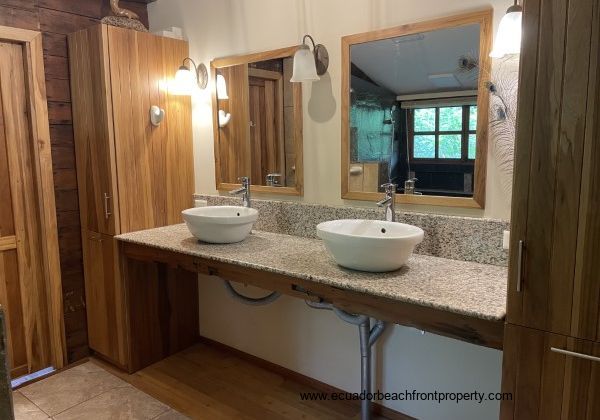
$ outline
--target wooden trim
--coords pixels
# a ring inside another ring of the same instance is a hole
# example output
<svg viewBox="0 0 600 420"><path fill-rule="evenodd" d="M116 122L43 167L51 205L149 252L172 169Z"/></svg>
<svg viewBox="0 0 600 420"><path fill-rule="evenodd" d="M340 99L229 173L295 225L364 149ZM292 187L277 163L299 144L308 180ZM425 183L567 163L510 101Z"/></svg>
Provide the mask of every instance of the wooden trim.
<svg viewBox="0 0 600 420"><path fill-rule="evenodd" d="M489 93L485 85L491 69L491 60L489 56L492 42L492 23L493 11L490 7L483 10L385 29L352 35L344 36L341 42L342 58L342 73L341 94L342 98L341 115L341 195L342 199L354 199L370 201L377 201L381 199L382 193L349 191L350 143L349 117L350 109L350 48L354 44L376 41L411 34L477 23L480 25L480 62L478 98L477 145L475 164L473 198L463 198L439 196L409 196L401 194L397 194L397 203L405 203L442 206L476 208L483 209L485 205L485 195L487 163L488 129Z"/></svg>
<svg viewBox="0 0 600 420"><path fill-rule="evenodd" d="M0 26L0 40L5 41L10 41L20 43L28 43L32 41L37 37L41 35L40 32L30 30L11 27L5 26Z"/></svg>
<svg viewBox="0 0 600 420"><path fill-rule="evenodd" d="M253 192L264 194L275 194L293 196L302 196L302 191L297 190L297 187L278 187L258 185L251 185L250 189L252 193ZM242 184L222 183L218 183L216 188L220 191L230 191L239 188Z"/></svg>
<svg viewBox="0 0 600 420"><path fill-rule="evenodd" d="M216 189L220 191L229 191L239 188L241 184L223 182L221 178L221 154L219 150L219 139L218 102L216 88L216 80L217 70L221 68L267 60L291 57L298 50L300 46L293 46L275 50L257 53L214 59L210 64L210 73L213 81L211 94L212 98L213 132L213 137L215 164L215 179ZM293 83L294 119L294 152L296 157L295 166L295 185L291 187L275 187L259 185L252 185L250 191L261 194L276 194L290 196L303 196L304 192L303 167L303 96L301 83ZM260 77L266 77L263 73L273 73L262 70L249 68L248 72L261 73Z"/></svg>
<svg viewBox="0 0 600 420"><path fill-rule="evenodd" d="M12 236L0 237L0 252L15 249L17 245L16 240L16 236Z"/></svg>
<svg viewBox="0 0 600 420"><path fill-rule="evenodd" d="M64 328L62 286L59 257L57 225L49 126L42 44L42 36L40 32L24 30L0 26L0 38L5 41L11 41L22 44L24 55L25 77L31 141L31 145L37 202L37 215L40 221L42 258L45 290L50 344L50 358L53 366L58 369L64 366L66 358L66 344Z"/></svg>
<svg viewBox="0 0 600 420"><path fill-rule="evenodd" d="M220 68L243 64L247 64L256 62L288 57L293 56L300 46L292 46L273 50L243 55L231 56L229 57L217 58L211 61L211 68Z"/></svg>
<svg viewBox="0 0 600 420"><path fill-rule="evenodd" d="M341 393L348 392L341 389L295 371L229 346L206 337L200 336L199 342L217 349L222 352L229 353L240 359L256 365L261 368L275 373L298 383L311 387L318 391L332 394L335 393ZM372 408L371 413L388 419L407 420L414 420L414 418L408 415L384 406L374 401L370 404ZM360 406L360 401L351 401L352 405Z"/></svg>

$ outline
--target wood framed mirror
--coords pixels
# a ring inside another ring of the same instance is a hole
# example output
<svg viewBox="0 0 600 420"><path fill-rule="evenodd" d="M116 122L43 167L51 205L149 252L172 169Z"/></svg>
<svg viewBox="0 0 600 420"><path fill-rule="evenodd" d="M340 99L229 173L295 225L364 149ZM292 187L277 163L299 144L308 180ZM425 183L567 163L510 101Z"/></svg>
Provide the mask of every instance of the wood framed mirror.
<svg viewBox="0 0 600 420"><path fill-rule="evenodd" d="M487 157L490 62L489 56L492 42L492 10L489 9L386 29L342 37L342 174L342 198L375 201L381 198L381 184L391 182L398 185L396 201L402 203L478 208L484 208Z"/></svg>
<svg viewBox="0 0 600 420"><path fill-rule="evenodd" d="M214 129L216 186L218 190L227 191L239 187L239 177L250 176L251 191L275 194L303 195L303 144L302 121L302 83L290 83L293 67L293 56L299 47L294 46L265 52L216 59L211 62L211 76L213 80L213 123Z"/></svg>

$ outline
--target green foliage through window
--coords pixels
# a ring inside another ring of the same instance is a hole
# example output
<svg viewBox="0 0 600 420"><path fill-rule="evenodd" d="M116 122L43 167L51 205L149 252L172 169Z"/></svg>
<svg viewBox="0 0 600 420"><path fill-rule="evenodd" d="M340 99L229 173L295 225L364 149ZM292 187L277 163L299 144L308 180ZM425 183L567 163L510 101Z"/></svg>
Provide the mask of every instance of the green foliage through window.
<svg viewBox="0 0 600 420"><path fill-rule="evenodd" d="M476 153L477 105L462 105L460 106L447 106L423 108L416 108L412 110L412 146L414 159L438 159L471 160L475 159Z"/></svg>

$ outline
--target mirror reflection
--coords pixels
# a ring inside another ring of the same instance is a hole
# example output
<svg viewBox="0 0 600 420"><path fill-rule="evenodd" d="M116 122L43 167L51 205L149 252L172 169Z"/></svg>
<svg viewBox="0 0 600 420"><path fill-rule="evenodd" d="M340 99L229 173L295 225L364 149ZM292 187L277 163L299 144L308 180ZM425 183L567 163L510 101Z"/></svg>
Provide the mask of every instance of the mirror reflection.
<svg viewBox="0 0 600 420"><path fill-rule="evenodd" d="M380 185L387 182L398 184L398 193L455 197L473 197L476 186L475 174L477 165L481 164L478 152L480 130L477 123L482 117L478 106L481 71L480 60L481 24L473 23L460 26L427 31L350 45L349 164L348 191L375 192L381 191Z"/></svg>
<svg viewBox="0 0 600 420"><path fill-rule="evenodd" d="M239 177L249 176L252 185L274 188L291 188L298 192L300 172L297 165L302 163L298 156L302 146L301 129L301 85L290 82L293 64L293 49L289 49L286 56L255 61L256 54L249 56L247 61L242 57L234 57L238 64L215 67L216 103L214 110L218 124L216 131L217 185L239 184ZM227 61L226 58L214 61Z"/></svg>

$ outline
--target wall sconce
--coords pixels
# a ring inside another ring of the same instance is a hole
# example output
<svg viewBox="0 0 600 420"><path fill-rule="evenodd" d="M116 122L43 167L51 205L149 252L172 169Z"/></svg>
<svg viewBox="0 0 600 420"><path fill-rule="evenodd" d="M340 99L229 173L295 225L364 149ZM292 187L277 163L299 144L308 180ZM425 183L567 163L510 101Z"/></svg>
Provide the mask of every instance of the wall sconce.
<svg viewBox="0 0 600 420"><path fill-rule="evenodd" d="M490 57L495 58L500 58L508 54L520 54L522 23L522 6L518 5L518 0L515 0L513 5L509 7L506 13L502 18L500 22Z"/></svg>
<svg viewBox="0 0 600 420"><path fill-rule="evenodd" d="M315 44L314 39L309 35L305 35L303 38L303 43L294 55L293 68L293 74L290 80L292 82L314 81L319 80L322 75L326 73L329 63L329 57L328 52L325 46L321 44ZM312 52L306 42L307 37L311 41L313 48Z"/></svg>
<svg viewBox="0 0 600 420"><path fill-rule="evenodd" d="M152 125L156 127L158 127L164 119L165 113L164 109L161 108L155 105L152 105L150 109L150 120Z"/></svg>
<svg viewBox="0 0 600 420"><path fill-rule="evenodd" d="M216 78L216 86L217 98L220 99L225 100L229 99L227 91L227 88L226 81L223 75L219 74L218 74Z"/></svg>
<svg viewBox="0 0 600 420"><path fill-rule="evenodd" d="M176 73L175 78L171 86L170 92L176 95L191 95L196 88L205 89L208 82L208 72L206 66L201 62L198 66L191 58L186 57ZM186 61L189 61L193 67L193 69L185 65Z"/></svg>

